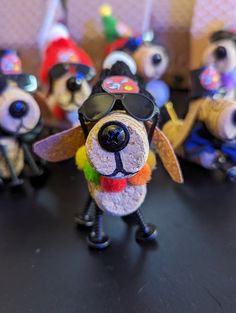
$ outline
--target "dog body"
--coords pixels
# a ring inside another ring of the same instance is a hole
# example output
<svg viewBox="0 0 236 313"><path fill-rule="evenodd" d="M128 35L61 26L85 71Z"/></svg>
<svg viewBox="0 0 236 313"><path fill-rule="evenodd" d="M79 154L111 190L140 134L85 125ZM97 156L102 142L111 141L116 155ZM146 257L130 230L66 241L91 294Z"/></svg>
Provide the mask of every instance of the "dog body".
<svg viewBox="0 0 236 313"><path fill-rule="evenodd" d="M235 175L236 155L236 106L235 101L224 99L226 98L214 99L209 97L207 98L201 98L190 102L189 110L184 120L170 121L164 125L163 130L166 135L169 139L178 155L202 166L208 169L219 169L234 179Z"/></svg>
<svg viewBox="0 0 236 313"><path fill-rule="evenodd" d="M77 167L83 171L88 184L90 194L96 205L95 223L94 230L90 235L89 240L90 245L97 248L107 246L107 240L96 228L100 222L101 211L118 216L125 216L133 213L140 217L139 209L146 196L146 184L151 178L151 173L155 166L154 155L150 150L150 140L153 136L153 145L160 152L160 156L167 170L175 182L182 182L182 175L172 148L164 134L150 122L141 120L145 116L142 105L147 107L151 110L146 118L154 117L157 109L150 94L140 88L133 80L133 76L126 64L118 61L111 69L101 74L101 80L94 86L92 94L85 102L80 110L81 126L51 137L35 144L34 151L41 157L51 161L59 161L75 155ZM155 229L153 225L141 230L146 234L144 240L154 238ZM80 216L80 221L85 222L84 217ZM118 76L124 73L128 76ZM150 135L154 130L154 136Z"/></svg>

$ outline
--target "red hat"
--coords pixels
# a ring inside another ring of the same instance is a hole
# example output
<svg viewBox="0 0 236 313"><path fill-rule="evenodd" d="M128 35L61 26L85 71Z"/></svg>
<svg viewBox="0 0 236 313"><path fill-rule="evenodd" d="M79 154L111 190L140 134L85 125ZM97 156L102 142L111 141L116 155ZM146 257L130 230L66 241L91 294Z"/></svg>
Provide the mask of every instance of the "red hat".
<svg viewBox="0 0 236 313"><path fill-rule="evenodd" d="M44 56L40 72L40 78L43 83L47 84L48 80L48 73L53 66L58 63L76 63L85 65L90 67L94 67L93 63L88 55L83 49L78 47L76 43L70 38L59 38L49 43L44 53Z"/></svg>

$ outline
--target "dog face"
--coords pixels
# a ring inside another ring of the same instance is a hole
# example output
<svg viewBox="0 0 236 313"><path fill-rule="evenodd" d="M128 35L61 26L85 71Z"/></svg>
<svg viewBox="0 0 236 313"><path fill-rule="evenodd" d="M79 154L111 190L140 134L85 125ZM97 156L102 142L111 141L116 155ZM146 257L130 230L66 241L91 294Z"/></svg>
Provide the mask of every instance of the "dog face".
<svg viewBox="0 0 236 313"><path fill-rule="evenodd" d="M112 178L123 178L132 176L138 172L143 167L147 160L149 150L149 146L146 129L145 129L144 124L136 120L127 114L120 112L114 112L100 120L89 132L86 142L86 150L89 161L99 174L105 176Z"/></svg>
<svg viewBox="0 0 236 313"><path fill-rule="evenodd" d="M138 74L142 77L147 80L155 79L159 79L165 72L168 66L169 62L169 57L166 51L162 46L156 45L142 45L141 47L137 49L133 56L136 62L138 71Z"/></svg>
<svg viewBox="0 0 236 313"><path fill-rule="evenodd" d="M81 107L83 103L89 96L91 92L91 88L88 81L92 79L95 74L95 70L87 66L74 63L57 63L49 72L49 96L48 98L49 106L52 107L55 105L59 105L64 111L69 112L76 111Z"/></svg>
<svg viewBox="0 0 236 313"><path fill-rule="evenodd" d="M31 131L35 128L38 123L40 119L40 111L39 107L37 103L34 99L32 95L19 88L15 83L10 81L4 90L0 94L0 127L5 131L14 134L23 134L27 133Z"/></svg>
<svg viewBox="0 0 236 313"><path fill-rule="evenodd" d="M236 48L235 44L232 40L228 39L222 39L211 43L204 53L203 58L203 60L204 64L209 65L213 64L220 74L221 73L226 73L232 71L236 66Z"/></svg>
<svg viewBox="0 0 236 313"><path fill-rule="evenodd" d="M79 84L76 84L76 78L68 74L66 74L61 77L57 79L52 82L52 93L50 93L48 100L50 107L56 104L60 106L63 110L69 112L76 111L80 108L83 103L89 96L91 92L91 88L89 84L86 80L82 80Z"/></svg>

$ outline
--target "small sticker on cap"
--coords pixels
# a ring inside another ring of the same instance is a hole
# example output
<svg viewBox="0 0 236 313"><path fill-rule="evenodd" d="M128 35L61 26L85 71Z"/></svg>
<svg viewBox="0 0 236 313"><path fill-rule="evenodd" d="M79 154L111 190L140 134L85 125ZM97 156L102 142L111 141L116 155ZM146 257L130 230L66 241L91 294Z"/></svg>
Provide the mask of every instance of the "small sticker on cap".
<svg viewBox="0 0 236 313"><path fill-rule="evenodd" d="M102 85L103 90L109 93L138 93L139 91L139 87L136 82L128 77L124 76L112 76L110 77L105 79Z"/></svg>
<svg viewBox="0 0 236 313"><path fill-rule="evenodd" d="M8 75L21 74L22 72L22 67L21 62L19 58L16 54L11 53L4 56L3 57L0 63L0 70L3 74Z"/></svg>
<svg viewBox="0 0 236 313"><path fill-rule="evenodd" d="M59 52L58 57L58 61L62 63L77 63L79 62L79 58L77 54L72 50L63 50Z"/></svg>

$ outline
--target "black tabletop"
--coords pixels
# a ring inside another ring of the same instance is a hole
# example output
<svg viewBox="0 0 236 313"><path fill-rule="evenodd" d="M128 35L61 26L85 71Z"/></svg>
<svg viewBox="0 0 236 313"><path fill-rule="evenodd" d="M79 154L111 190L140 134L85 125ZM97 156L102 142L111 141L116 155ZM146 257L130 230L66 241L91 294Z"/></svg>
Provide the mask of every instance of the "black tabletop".
<svg viewBox="0 0 236 313"><path fill-rule="evenodd" d="M157 225L159 232L158 240L156 245L141 246L134 240L135 228L129 227L120 218L105 216L105 228L112 241L111 247L101 252L89 250L86 241L86 231L78 231L73 222L73 214L85 203L87 194L86 184L82 174L76 171L73 161L51 165L47 184L42 189L33 189L27 183L25 193L13 193L5 190L0 193L0 313L7 313L119 313L123 312L136 313L232 313L236 311L236 184L225 183L206 171L189 163L182 162L185 179L185 185L178 185L172 182L160 163L148 187L148 194L142 208L145 219ZM186 94L182 93L174 96L180 109L183 110Z"/></svg>

